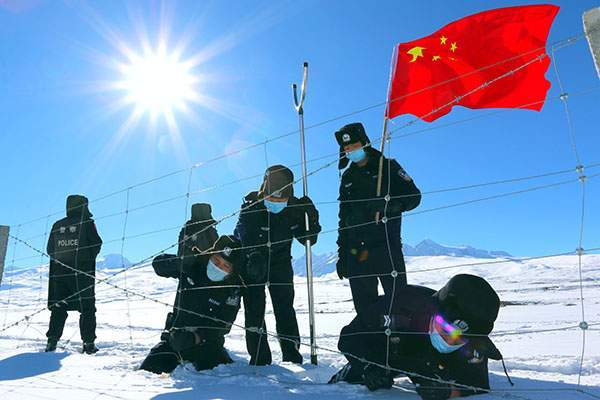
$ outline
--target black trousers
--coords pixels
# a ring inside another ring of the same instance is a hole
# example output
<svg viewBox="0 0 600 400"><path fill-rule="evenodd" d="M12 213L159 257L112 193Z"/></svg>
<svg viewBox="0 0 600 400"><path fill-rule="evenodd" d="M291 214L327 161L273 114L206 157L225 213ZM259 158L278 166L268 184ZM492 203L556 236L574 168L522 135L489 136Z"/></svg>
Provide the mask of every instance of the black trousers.
<svg viewBox="0 0 600 400"><path fill-rule="evenodd" d="M302 357L298 350L300 342L299 331L294 305L294 299L293 272L290 264L284 265L271 265L269 290L276 320L276 328L282 353L283 361L302 362ZM252 286L245 290L243 299L244 304L247 350L251 358L250 365L269 365L272 361L271 352L266 333L267 328L264 320L266 303L265 286ZM259 329L263 329L263 333L255 332Z"/></svg>
<svg viewBox="0 0 600 400"><path fill-rule="evenodd" d="M93 304L85 306L80 314L79 321L79 325L81 338L84 343L94 342L96 338L96 310L95 306ZM46 334L48 338L60 339L63 333L65 323L68 315L67 310L59 307L52 307L50 320L49 324L49 328Z"/></svg>
<svg viewBox="0 0 600 400"><path fill-rule="evenodd" d="M348 260L348 267L350 284L354 306L357 313L361 313L364 309L377 300L378 296L378 283L381 282L385 295L391 295L394 289L394 285L399 286L403 286L407 284L405 263L403 254L401 248L401 244L390 244L389 250L387 246L379 246L375 248L358 248L356 256L350 256ZM394 278L391 273L394 269L398 275Z"/></svg>
<svg viewBox="0 0 600 400"><path fill-rule="evenodd" d="M228 364L233 362L223 345L224 343L224 337L208 340L201 345L195 346L178 353L171 346L167 341L163 340L153 347L148 355L141 364L140 369L158 374L171 372L183 361L192 362L196 370L204 370L211 369L221 364Z"/></svg>

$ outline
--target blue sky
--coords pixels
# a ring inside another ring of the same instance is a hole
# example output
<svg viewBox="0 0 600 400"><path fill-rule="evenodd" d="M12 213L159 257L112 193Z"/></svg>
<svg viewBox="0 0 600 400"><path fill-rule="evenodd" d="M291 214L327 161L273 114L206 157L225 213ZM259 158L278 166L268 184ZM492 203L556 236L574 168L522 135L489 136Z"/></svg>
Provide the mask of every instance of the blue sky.
<svg viewBox="0 0 600 400"><path fill-rule="evenodd" d="M176 199L127 213L126 237L174 228L125 240L124 254L136 261L175 243L178 228L187 218L186 197L190 165L296 130L297 118L292 101L291 83L300 81L302 62L310 62L309 85L305 108L307 127L385 101L391 51L395 44L426 36L451 21L482 10L534 2L498 1L259 2L133 1L79 2L15 1L0 2L0 150L2 157L2 195L0 199L0 221L36 247L43 247L46 218L18 227L20 223L63 210L66 194L82 193L93 199L174 171L183 171L128 191L130 209L180 196ZM576 168L576 163L554 73L551 66L546 76L553 84L542 112L514 110L484 116L494 110L468 110L457 107L448 115L432 123L420 122L402 132L433 129L393 140L390 153L403 165L424 192ZM468 244L481 248L506 250L516 255L540 255L572 250L577 247L581 194L577 182L562 186L405 217L403 229L404 241L412 245L426 238L453 245ZM105 88L121 78L113 66L126 61L122 45L137 53L145 39L152 48L167 35L167 50L180 46L182 59L201 60L191 71L202 78L197 88L206 101L190 105L194 115L175 113L180 140L162 117L153 123L145 116L132 126L124 126L134 107L116 107L124 93ZM266 164L296 165L300 159L298 135L292 135L194 169L191 178L192 202L211 202L216 217L238 210L244 193L257 188ZM582 40L555 52L561 77L569 98L577 144L583 164L600 163L597 119L600 96L600 86L586 42ZM384 107L380 106L307 130L307 158L311 160L337 152L333 132L345 123L363 121L372 139L380 137ZM424 196L420 211L574 178L575 172L541 179ZM127 191L90 204L106 243L103 253L120 253L124 226ZM336 229L338 173L332 166L310 176L309 191L320 208L324 230ZM582 33L581 14L597 1L552 1L562 7L550 32L549 43ZM588 181L584 247L599 247L599 179ZM39 263L39 258L23 259L33 253L20 246L9 252L8 259L23 267ZM322 235L315 252L333 251L336 232ZM218 227L221 233L231 233L236 218L231 218ZM309 163L310 172L331 161L331 157ZM412 119L409 115L394 119L392 130ZM205 188L237 181L216 190Z"/></svg>

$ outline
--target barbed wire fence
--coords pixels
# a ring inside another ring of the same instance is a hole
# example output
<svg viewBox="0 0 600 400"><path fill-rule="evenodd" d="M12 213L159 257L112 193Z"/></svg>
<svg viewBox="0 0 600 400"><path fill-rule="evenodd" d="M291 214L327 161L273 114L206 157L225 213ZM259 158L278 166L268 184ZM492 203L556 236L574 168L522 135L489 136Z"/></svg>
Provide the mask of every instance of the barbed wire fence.
<svg viewBox="0 0 600 400"><path fill-rule="evenodd" d="M581 383L584 366L586 330L598 330L600 321L585 321L584 281L582 270L583 256L600 250L600 245L583 250L585 212L586 184L600 175L597 173L586 176L584 172L599 167L600 163L583 164L580 158L575 137L572 118L568 103L568 98L579 94L569 94L565 92L556 62L555 51L574 43L584 35L579 35L551 45L551 55L561 92L559 99L563 102L568 125L568 131L577 163L575 167L560 170L548 171L535 175L470 184L449 188L444 188L423 192L425 196L451 191L468 190L489 186L522 182L568 174L575 172L578 177L541 185L531 186L527 188L450 204L405 214L404 218L418 215L521 194L576 183L580 184L581 205L578 244L576 249L526 258L497 260L482 262L467 263L407 272L411 274L421 272L481 265L498 265L510 262L541 259L563 255L577 255L578 279L580 292L581 322L577 325L568 325L548 329L520 330L497 332L491 336L523 335L581 329L582 333L582 342L577 385L577 390L587 395L595 396L585 390ZM125 188L94 199L89 203L95 203L125 192L126 198L126 209L97 218L96 221L124 214L121 238L111 239L104 243L120 242L122 262L126 240L178 229L181 227L164 227L134 235L126 236L130 213L158 206L185 197L185 216L189 210L190 196L194 194L191 190L193 172L206 165L221 160L251 149L264 147L265 161L268 167L268 143L295 135L297 130L214 158L194 165L189 168L179 170ZM9 330L25 323L25 329L34 328L31 324L32 318L45 312L46 308L41 308L43 276L43 269L39 268L40 289L36 310L15 321L8 322L8 316L11 303L11 291L15 270L22 270L17 263L29 259L36 258L51 259L50 255L42 250L43 246L35 246L29 241L40 238L44 242L48 236L48 224L51 218L59 213L54 213L22 223L16 225L16 233L9 236L12 241L12 260L7 271L8 285L4 319L0 332L0 338ZM121 269L114 273L101 278L91 275L95 282L119 291L125 295L130 343L133 347L133 328L131 320L130 303L137 300L146 301L169 308L178 308L173 304L160 300L139 290L128 287L127 273L137 269L146 268L154 257L182 243L176 242L168 247L129 266L121 265ZM187 190L184 194L160 200L135 208L130 208L130 196L133 189L158 182L168 177L184 173L189 170ZM360 361L410 377L417 377L432 381L437 381L466 389L489 392L510 393L533 391L552 391L571 390L558 388L495 389L491 390L462 385L417 374L413 372L395 368L389 363L389 339L391 334L422 334L426 332L390 332L386 332L388 349L385 365L364 359ZM459 100L510 75L532 63L542 60L541 56L537 56L528 62L501 75L468 92L451 102L433 110L428 115L450 106ZM311 164L320 161L332 159L309 172L310 177L337 164L340 155L337 153L309 160ZM46 224L45 233L25 238L20 237L21 227L44 220ZM379 103L307 127L307 130L325 125L387 104ZM417 118L398 128L391 130L388 139L390 144L395 139L429 131L435 128L428 128L400 135L395 133L413 125ZM235 185L241 181L250 181L263 176L255 174L201 190L197 193L204 193L216 191L226 186ZM216 319L210 316L187 309L178 310L246 331L245 326ZM247 210L243 208L220 217L210 227L217 226ZM496 111L483 115L449 123L442 127L451 126L507 111ZM343 356L355 357L357 356L318 345L319 350ZM266 328L260 333L279 340L293 340L269 331ZM17 258L17 247L25 248L35 254L31 256ZM287 241L271 242L270 237L266 244L245 247L245 249L276 245ZM349 279L360 279L368 277L382 277L390 274L370 274L350 277ZM321 235L336 233L340 230L337 227L321 231ZM391 273L394 280L394 293L396 289L396 279L401 273L394 268ZM232 287L231 285L195 288L195 290L203 290ZM54 259L75 274L86 274ZM123 274L123 286L113 283L114 278ZM351 225L344 228L350 230L376 222ZM578 93L584 95L593 92L599 88L590 88ZM324 284L337 280L326 279L314 281L317 284ZM394 216L387 217L387 204L383 215L386 221L394 220ZM315 204L327 205L340 204L333 200ZM366 198L358 201L378 201L382 198ZM301 346L311 346L303 340L307 337L301 337ZM275 285L268 281L254 286ZM332 335L318 335L318 339L330 338ZM388 159L391 159L391 146L388 146ZM106 395L106 391L96 391L97 395ZM357 334L373 334L373 332L360 332ZM18 389L20 385L15 385L10 391ZM213 252L207 251L202 253L209 256ZM88 288L80 288L77 294ZM388 237L387 249L391 248ZM248 207L264 199L259 199ZM395 197L389 196L386 202ZM304 284L295 282L290 285ZM181 295L182 291L178 291L177 296ZM388 179L388 194L390 183ZM211 328L202 326L198 328Z"/></svg>

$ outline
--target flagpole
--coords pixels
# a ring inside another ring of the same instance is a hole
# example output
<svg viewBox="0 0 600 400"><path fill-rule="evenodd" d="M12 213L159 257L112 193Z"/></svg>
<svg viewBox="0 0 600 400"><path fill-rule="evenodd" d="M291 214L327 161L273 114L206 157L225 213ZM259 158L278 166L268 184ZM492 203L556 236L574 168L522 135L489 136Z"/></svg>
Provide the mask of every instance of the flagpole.
<svg viewBox="0 0 600 400"><path fill-rule="evenodd" d="M308 63L304 61L303 70L303 78L301 88L300 100L298 100L297 91L297 85L293 84L294 105L298 114L299 121L301 148L302 180L303 182L303 195L308 197L308 190L305 143L304 124L304 117L303 104L305 99L308 70ZM312 257L311 242L309 238L306 238L305 245L308 298L309 312L310 345L311 349L311 363L317 366L317 358L315 332L314 305L313 280L312 263ZM305 211L305 229L307 233L310 228L309 217Z"/></svg>
<svg viewBox="0 0 600 400"><path fill-rule="evenodd" d="M384 156L385 144L388 138L388 120L389 122L388 113L389 109L392 99L389 98L390 94L391 85L392 79L395 74L396 62L396 56L397 46L394 46L392 53L391 61L390 66L390 74L388 82L386 107L385 107L383 124L382 135L381 139L380 148L381 155L379 160L377 184L376 197L381 196L382 187L383 171ZM380 217L380 213L378 210L375 216L375 222L379 224Z"/></svg>

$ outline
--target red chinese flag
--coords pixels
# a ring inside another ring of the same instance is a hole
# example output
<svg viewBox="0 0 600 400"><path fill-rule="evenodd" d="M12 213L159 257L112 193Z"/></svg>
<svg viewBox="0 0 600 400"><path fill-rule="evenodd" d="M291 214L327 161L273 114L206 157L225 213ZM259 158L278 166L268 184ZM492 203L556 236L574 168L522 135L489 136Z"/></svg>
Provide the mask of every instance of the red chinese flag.
<svg viewBox="0 0 600 400"><path fill-rule="evenodd" d="M453 105L460 105L470 108L522 108L540 111L551 83L543 77L551 63L545 51L548 31L560 7L552 5L532 5L495 9L468 16L447 25L431 35L411 42L399 44L396 49L386 116L392 118L402 114L409 113L430 122L450 112Z"/></svg>

